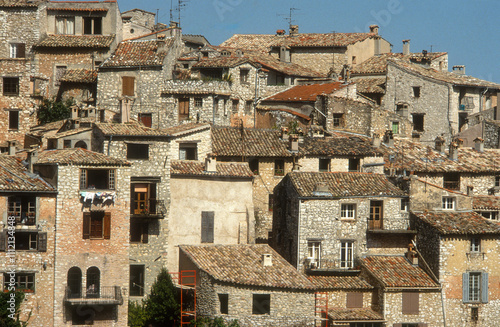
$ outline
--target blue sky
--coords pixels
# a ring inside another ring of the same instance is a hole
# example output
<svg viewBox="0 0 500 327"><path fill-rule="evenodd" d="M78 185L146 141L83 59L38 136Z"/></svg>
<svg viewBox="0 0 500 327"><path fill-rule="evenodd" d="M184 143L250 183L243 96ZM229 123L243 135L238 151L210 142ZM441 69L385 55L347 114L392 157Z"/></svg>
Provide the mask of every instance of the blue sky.
<svg viewBox="0 0 500 327"><path fill-rule="evenodd" d="M289 14L289 8L296 8L292 17L300 32L307 33L346 32L365 32L372 23L380 26L379 34L394 45L393 52L402 52L402 39L411 39L411 52L418 52L425 50L440 51L448 51L450 71L453 65L466 65L466 74L472 76L500 83L500 0L422 0L416 1L402 0L222 0L188 0L183 8L181 16L181 25L185 34L203 34L214 46L219 44L234 34L274 34L277 29L288 29L288 23L285 19ZM156 13L159 8L159 22L168 23L170 16L170 0L149 0L141 2L130 0L117 0L121 11L138 8ZM174 21L179 15L174 11ZM176 8L178 0L172 0Z"/></svg>

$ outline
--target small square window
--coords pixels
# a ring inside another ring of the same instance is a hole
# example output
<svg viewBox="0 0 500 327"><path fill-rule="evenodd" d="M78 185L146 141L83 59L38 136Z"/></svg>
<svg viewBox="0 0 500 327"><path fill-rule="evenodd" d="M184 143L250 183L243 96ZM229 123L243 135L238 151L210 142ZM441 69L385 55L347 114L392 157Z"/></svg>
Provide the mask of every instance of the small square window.
<svg viewBox="0 0 500 327"><path fill-rule="evenodd" d="M75 18L73 17L56 17L56 34L60 34L71 35L75 33Z"/></svg>
<svg viewBox="0 0 500 327"><path fill-rule="evenodd" d="M403 292L402 297L402 313L405 314L418 314L419 312L419 293L417 292Z"/></svg>
<svg viewBox="0 0 500 327"><path fill-rule="evenodd" d="M413 88L412 86L413 92L413 96L417 98L420 97L421 91L421 87L419 86L414 86Z"/></svg>
<svg viewBox="0 0 500 327"><path fill-rule="evenodd" d="M10 58L25 58L25 44L23 43L11 43L10 46Z"/></svg>
<svg viewBox="0 0 500 327"><path fill-rule="evenodd" d="M363 293L359 292L348 292L346 295L346 308L362 308L363 306Z"/></svg>
<svg viewBox="0 0 500 327"><path fill-rule="evenodd" d="M472 252L479 253L481 250L481 239L479 238L471 238L470 243L470 252Z"/></svg>
<svg viewBox="0 0 500 327"><path fill-rule="evenodd" d="M269 314L270 314L270 294L253 294L252 314L256 315Z"/></svg>
<svg viewBox="0 0 500 327"><path fill-rule="evenodd" d="M255 158L256 159L251 159L249 162L249 167L251 171L252 171L254 175L259 175L259 159Z"/></svg>
<svg viewBox="0 0 500 327"><path fill-rule="evenodd" d="M7 96L18 96L19 94L19 78L17 77L3 77L3 94Z"/></svg>
<svg viewBox="0 0 500 327"><path fill-rule="evenodd" d="M89 212L83 212L83 239L110 239L111 216L109 212L99 211L93 211Z"/></svg>
<svg viewBox="0 0 500 327"><path fill-rule="evenodd" d="M424 114L412 114L413 122L413 130L419 132L423 132L424 130Z"/></svg>
<svg viewBox="0 0 500 327"><path fill-rule="evenodd" d="M16 272L14 276L8 273L4 273L4 290L7 290L9 287L11 277L14 277L15 281L15 290L27 293L35 293L35 273L18 273Z"/></svg>
<svg viewBox="0 0 500 327"><path fill-rule="evenodd" d="M330 171L330 167L331 159L321 159L320 157L319 162L319 171L322 172L328 172Z"/></svg>
<svg viewBox="0 0 500 327"><path fill-rule="evenodd" d="M341 218L344 219L354 219L356 216L356 205L354 204L341 204Z"/></svg>
<svg viewBox="0 0 500 327"><path fill-rule="evenodd" d="M130 242L133 243L148 243L148 235L149 237L148 231L149 223L145 222L137 221L137 219L132 219L130 223Z"/></svg>
<svg viewBox="0 0 500 327"><path fill-rule="evenodd" d="M203 98L195 98L194 100L194 104L195 108L199 109L203 107Z"/></svg>
<svg viewBox="0 0 500 327"><path fill-rule="evenodd" d="M340 113L335 113L331 115L333 116L332 117L333 127L344 127L344 114Z"/></svg>
<svg viewBox="0 0 500 327"><path fill-rule="evenodd" d="M400 210L403 211L408 212L409 210L409 199L407 198L402 198L401 201L401 205Z"/></svg>
<svg viewBox="0 0 500 327"><path fill-rule="evenodd" d="M127 159L131 159L148 160L149 158L149 145L147 144L137 144L129 143L131 144L127 144Z"/></svg>
<svg viewBox="0 0 500 327"><path fill-rule="evenodd" d="M455 208L455 200L457 200L453 197L443 197L442 200L442 209L447 210L454 210Z"/></svg>
<svg viewBox="0 0 500 327"><path fill-rule="evenodd" d="M82 34L89 35L98 35L102 34L102 17L84 17L83 20L83 27L84 33Z"/></svg>
<svg viewBox="0 0 500 327"><path fill-rule="evenodd" d="M183 144L179 144L179 160L197 160L197 144L195 143L181 143Z"/></svg>
<svg viewBox="0 0 500 327"><path fill-rule="evenodd" d="M243 84L247 84L249 81L249 70L247 69L240 69L240 83Z"/></svg>
<svg viewBox="0 0 500 327"><path fill-rule="evenodd" d="M348 162L348 168L349 172L359 172L360 170L360 159L356 158L350 158Z"/></svg>
<svg viewBox="0 0 500 327"><path fill-rule="evenodd" d="M232 113L234 114L238 113L239 100L235 100L237 99L233 100L232 101Z"/></svg>
<svg viewBox="0 0 500 327"><path fill-rule="evenodd" d="M151 128L152 126L152 114L150 113L139 113L138 116L138 120L146 127Z"/></svg>
<svg viewBox="0 0 500 327"><path fill-rule="evenodd" d="M285 174L285 170L284 172L285 167L284 160L278 159L275 160L274 169L274 176L284 176Z"/></svg>

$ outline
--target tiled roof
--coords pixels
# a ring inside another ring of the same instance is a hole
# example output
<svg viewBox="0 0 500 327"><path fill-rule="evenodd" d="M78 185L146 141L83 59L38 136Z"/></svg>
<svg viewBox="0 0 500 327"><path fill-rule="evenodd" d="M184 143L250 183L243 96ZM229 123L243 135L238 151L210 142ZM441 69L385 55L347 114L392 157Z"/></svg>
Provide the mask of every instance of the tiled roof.
<svg viewBox="0 0 500 327"><path fill-rule="evenodd" d="M440 234L447 235L455 235L496 234L500 234L500 225L490 220L484 218L479 214L475 212L457 212L453 211L449 212L443 211L438 212L431 212L415 213L418 218L435 228Z"/></svg>
<svg viewBox="0 0 500 327"><path fill-rule="evenodd" d="M85 132L91 131L93 129L91 128L86 127L84 128L80 128L72 129L61 132L59 132L54 135L49 137L49 138L53 139L57 139Z"/></svg>
<svg viewBox="0 0 500 327"><path fill-rule="evenodd" d="M394 65L399 68L407 71L417 75L433 79L439 81L456 85L478 87L485 87L497 89L500 89L500 84L498 84L469 76L465 75L462 76L455 73L444 71L438 71L434 69L422 67L421 65L415 64L410 63L403 60L392 59L388 61L388 65Z"/></svg>
<svg viewBox="0 0 500 327"><path fill-rule="evenodd" d="M357 92L364 93L368 93L385 94L385 87L386 79L384 78L356 78L358 79L353 79L353 83L355 83Z"/></svg>
<svg viewBox="0 0 500 327"><path fill-rule="evenodd" d="M253 50L257 50L265 52L268 52L274 43L277 36L269 34L234 34L232 37L222 43L220 46L227 47L232 47Z"/></svg>
<svg viewBox="0 0 500 327"><path fill-rule="evenodd" d="M247 163L242 163L216 162L216 172L209 172L205 170L205 164L201 162L196 161L182 160L172 160L171 165L171 176L178 175L192 176L205 177L225 177L248 178L253 178L253 175Z"/></svg>
<svg viewBox="0 0 500 327"><path fill-rule="evenodd" d="M38 47L62 47L85 48L108 48L112 43L115 37L114 35L105 36L103 35L49 35L46 37L37 44Z"/></svg>
<svg viewBox="0 0 500 327"><path fill-rule="evenodd" d="M446 52L432 52L434 53L429 53L424 57L422 53L412 53L408 55L404 55L401 53L385 53L375 56L373 56L359 64L354 66L352 70L352 74L385 74L387 71L387 64L388 60L393 58L398 59L402 59L408 62L413 61L422 62L424 58L427 60L433 60L447 54Z"/></svg>
<svg viewBox="0 0 500 327"><path fill-rule="evenodd" d="M268 106L260 104L257 107L258 110L269 111L277 111L286 112L290 114L294 115L308 121L312 120L311 119L311 117L305 114L289 108L284 105L280 105L280 104Z"/></svg>
<svg viewBox="0 0 500 327"><path fill-rule="evenodd" d="M305 276L299 272L268 245L262 244L254 244L252 245L217 245L193 246L181 245L180 249L188 255L198 268L204 271L217 281L250 286L257 286L313 290L314 286ZM272 266L263 266L262 258L264 254L272 254Z"/></svg>
<svg viewBox="0 0 500 327"><path fill-rule="evenodd" d="M61 8L55 7L51 7L53 8L47 8L47 10L62 11L76 11L95 12L106 12L109 10L106 8L85 8L71 7Z"/></svg>
<svg viewBox="0 0 500 327"><path fill-rule="evenodd" d="M370 256L361 259L362 265L378 280L386 287L415 288L435 288L440 286L421 268L413 265L403 256Z"/></svg>
<svg viewBox="0 0 500 327"><path fill-rule="evenodd" d="M340 89L345 86L340 82L334 82L332 83L319 84L299 85L295 86L285 91L276 94L264 99L264 101L296 102L300 102L307 101L312 102L316 101L317 96L322 95L327 95L332 93L335 91Z"/></svg>
<svg viewBox="0 0 500 327"><path fill-rule="evenodd" d="M109 157L101 153L94 152L80 148L70 148L72 149L48 150L40 152L36 164L46 164L69 165L101 166L115 166L130 165L127 161L115 158Z"/></svg>
<svg viewBox="0 0 500 327"><path fill-rule="evenodd" d="M314 284L317 289L340 289L347 290L345 289L369 290L375 288L363 279L357 276L325 276L321 275L319 276L309 276L310 281Z"/></svg>
<svg viewBox="0 0 500 327"><path fill-rule="evenodd" d="M355 196L393 196L398 197L406 196L405 192L394 185L382 174L363 173L353 172L292 172L287 175L290 179L295 189L300 197L320 197L324 198L339 197L341 198ZM328 187L329 195L325 194L317 195L315 190L318 184L322 184Z"/></svg>
<svg viewBox="0 0 500 327"><path fill-rule="evenodd" d="M43 180L37 175L28 173L25 167L19 158L8 156L5 154L0 154L0 191L19 191L42 192L51 192L56 190L52 186Z"/></svg>
<svg viewBox="0 0 500 327"><path fill-rule="evenodd" d="M210 128L210 124L204 123L185 123L187 124L182 124L164 129L163 131L168 134L175 137L178 137L192 133L205 130Z"/></svg>
<svg viewBox="0 0 500 327"><path fill-rule="evenodd" d="M455 161L448 158L447 153L440 153L433 148L424 144L401 139L395 139L393 147L382 146L380 149L386 152L384 160L388 169L391 164L389 160L389 155L395 155L395 160L392 166L397 169L406 169L407 171L424 172L435 172L439 173L446 172L469 172L473 173L490 172L500 172L500 159L499 161L500 150L496 149L485 149L482 153L470 148L458 148L458 160Z"/></svg>
<svg viewBox="0 0 500 327"><path fill-rule="evenodd" d="M64 75L60 78L60 81L67 82L90 83L97 83L97 70L81 69L70 69L65 71Z"/></svg>
<svg viewBox="0 0 500 327"><path fill-rule="evenodd" d="M135 122L130 123L96 123L95 126L106 136L134 136L151 137L155 137L168 136L169 134L161 130L150 128Z"/></svg>
<svg viewBox="0 0 500 327"><path fill-rule="evenodd" d="M472 197L473 201L473 209L495 210L500 210L500 197L498 196L474 196Z"/></svg>
<svg viewBox="0 0 500 327"><path fill-rule="evenodd" d="M0 7L36 7L38 6L38 2L42 2L40 1L20 0L0 0Z"/></svg>
<svg viewBox="0 0 500 327"><path fill-rule="evenodd" d="M67 121L64 119L65 120L61 120L41 125L34 126L30 128L30 134L37 136L40 136L50 131L56 131L60 129L64 124Z"/></svg>
<svg viewBox="0 0 500 327"><path fill-rule="evenodd" d="M382 315L376 312L369 308L355 308L351 309L343 308L328 308L328 317L334 321L378 321L385 321Z"/></svg>
<svg viewBox="0 0 500 327"><path fill-rule="evenodd" d="M244 156L263 157L291 157L292 155L287 146L287 142L280 139L280 131L274 130L238 128L236 127L214 127L212 130L212 150L215 155L219 157L240 157Z"/></svg>
<svg viewBox="0 0 500 327"><path fill-rule="evenodd" d="M149 66L163 66L163 61L168 51L158 51L159 45L159 41L155 40L130 40L121 42L111 57L104 61L101 67L126 67ZM169 48L173 43L174 38L167 38L165 41L165 48Z"/></svg>
<svg viewBox="0 0 500 327"><path fill-rule="evenodd" d="M383 157L383 152L371 144L371 139L368 137L350 133L342 132L332 132L331 136L322 138L309 137L305 137L303 143L300 143L299 151L301 155L318 156L378 156ZM380 162L384 161L381 157Z"/></svg>

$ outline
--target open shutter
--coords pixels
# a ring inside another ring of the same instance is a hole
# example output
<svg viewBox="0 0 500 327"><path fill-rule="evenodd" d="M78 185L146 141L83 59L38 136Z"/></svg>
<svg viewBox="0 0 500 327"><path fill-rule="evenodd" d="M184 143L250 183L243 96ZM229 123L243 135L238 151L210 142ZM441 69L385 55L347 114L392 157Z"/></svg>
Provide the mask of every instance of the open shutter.
<svg viewBox="0 0 500 327"><path fill-rule="evenodd" d="M38 251L41 252L46 252L47 250L47 234L46 232L42 232L38 234Z"/></svg>
<svg viewBox="0 0 500 327"><path fill-rule="evenodd" d="M469 301L469 273L463 273L463 286L462 284L463 290L463 303L468 303Z"/></svg>
<svg viewBox="0 0 500 327"><path fill-rule="evenodd" d="M108 212L107 211L104 215L103 222L103 233L104 239L110 239L111 227L111 214Z"/></svg>
<svg viewBox="0 0 500 327"><path fill-rule="evenodd" d="M142 226L142 242L144 243L148 243L148 223L143 223Z"/></svg>
<svg viewBox="0 0 500 327"><path fill-rule="evenodd" d="M488 285L488 273L482 273L481 278L481 302L484 303L488 303L488 292L489 294Z"/></svg>
<svg viewBox="0 0 500 327"><path fill-rule="evenodd" d="M83 239L90 239L90 213L88 212L84 212L83 215Z"/></svg>
<svg viewBox="0 0 500 327"><path fill-rule="evenodd" d="M6 242L7 240L6 231L2 232L0 232L0 251L6 251Z"/></svg>
<svg viewBox="0 0 500 327"><path fill-rule="evenodd" d="M23 43L21 43L17 45L18 47L17 52L18 50L17 57L18 58L23 58L27 57L25 55L25 44Z"/></svg>

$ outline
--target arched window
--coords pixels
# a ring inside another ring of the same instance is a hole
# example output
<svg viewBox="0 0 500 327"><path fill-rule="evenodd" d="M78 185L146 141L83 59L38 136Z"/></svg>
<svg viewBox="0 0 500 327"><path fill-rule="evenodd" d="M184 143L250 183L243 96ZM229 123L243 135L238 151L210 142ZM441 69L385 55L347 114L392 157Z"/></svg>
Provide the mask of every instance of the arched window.
<svg viewBox="0 0 500 327"><path fill-rule="evenodd" d="M69 269L67 277L67 283L69 291L69 298L80 298L81 296L82 274L81 269L77 267L73 267Z"/></svg>
<svg viewBox="0 0 500 327"><path fill-rule="evenodd" d="M87 149L87 145L86 142L82 141L78 141L75 145L74 147L76 148L80 148Z"/></svg>
<svg viewBox="0 0 500 327"><path fill-rule="evenodd" d="M99 298L100 294L100 272L98 268L96 267L90 267L87 271L87 283L86 294L87 298Z"/></svg>

